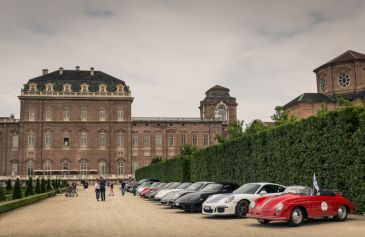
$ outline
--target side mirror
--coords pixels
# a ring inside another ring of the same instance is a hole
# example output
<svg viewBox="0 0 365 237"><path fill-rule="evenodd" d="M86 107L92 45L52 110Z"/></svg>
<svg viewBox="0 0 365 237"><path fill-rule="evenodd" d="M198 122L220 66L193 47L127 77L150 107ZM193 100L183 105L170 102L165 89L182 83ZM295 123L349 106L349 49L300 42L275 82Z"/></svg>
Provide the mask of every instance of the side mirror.
<svg viewBox="0 0 365 237"><path fill-rule="evenodd" d="M268 193L264 190L262 190L262 192L261 190L259 194L262 196Z"/></svg>

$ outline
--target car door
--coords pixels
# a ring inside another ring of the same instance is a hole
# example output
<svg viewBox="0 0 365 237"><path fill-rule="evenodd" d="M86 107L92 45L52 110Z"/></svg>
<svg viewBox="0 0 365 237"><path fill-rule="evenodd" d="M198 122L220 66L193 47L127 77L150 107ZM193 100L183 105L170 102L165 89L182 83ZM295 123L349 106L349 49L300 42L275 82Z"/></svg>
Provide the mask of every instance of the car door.
<svg viewBox="0 0 365 237"><path fill-rule="evenodd" d="M334 211L332 197L330 196L315 195L312 199L313 199L313 203L311 203L311 207L313 208L313 213L314 215L319 217L326 216L331 216L336 213Z"/></svg>

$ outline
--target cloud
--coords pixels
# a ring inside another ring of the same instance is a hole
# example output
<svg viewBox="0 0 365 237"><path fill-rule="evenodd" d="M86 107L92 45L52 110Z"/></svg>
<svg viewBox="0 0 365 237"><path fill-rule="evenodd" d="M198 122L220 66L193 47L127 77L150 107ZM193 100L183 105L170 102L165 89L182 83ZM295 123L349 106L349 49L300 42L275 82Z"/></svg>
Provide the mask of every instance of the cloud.
<svg viewBox="0 0 365 237"><path fill-rule="evenodd" d="M362 1L340 1L334 0L312 1L242 1L236 0L220 1L216 0L154 1L143 0L135 1L72 1L52 2L43 0L25 1L15 0L3 2L0 11L0 66L2 86L0 90L1 99L8 102L0 104L0 116L12 113L19 115L19 103L16 96L20 94L20 89L29 79L40 75L42 69L56 70L60 67L71 69L78 65L83 69L88 69L92 66L124 81L131 86L132 94L135 98L132 110L133 116L180 116L199 117L198 103L204 98L206 90L217 84L230 88L232 96L237 97L238 107L238 117L248 122L256 118L269 120L275 106L284 104L304 92L314 92L316 89L313 69L349 49L365 52L363 27L365 6Z"/></svg>

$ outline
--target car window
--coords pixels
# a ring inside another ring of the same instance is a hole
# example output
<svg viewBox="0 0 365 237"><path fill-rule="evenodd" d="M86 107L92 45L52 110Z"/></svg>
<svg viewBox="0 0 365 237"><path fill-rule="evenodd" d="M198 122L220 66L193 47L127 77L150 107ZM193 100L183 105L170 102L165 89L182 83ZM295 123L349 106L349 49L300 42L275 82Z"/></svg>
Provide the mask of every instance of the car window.
<svg viewBox="0 0 365 237"><path fill-rule="evenodd" d="M261 186L260 184L252 183L247 183L249 184L244 184L244 185L237 189L232 193L236 194L252 194L256 193L256 192Z"/></svg>
<svg viewBox="0 0 365 237"><path fill-rule="evenodd" d="M282 192L286 189L276 185L266 185L264 186L263 186L261 190L260 189L260 193L262 191L266 191L268 193L275 193Z"/></svg>
<svg viewBox="0 0 365 237"><path fill-rule="evenodd" d="M233 190L233 189L232 185L224 185L222 189L223 190L227 190L228 192L232 192Z"/></svg>
<svg viewBox="0 0 365 237"><path fill-rule="evenodd" d="M210 184L203 188L201 191L205 192L207 191L218 192L220 189L221 191L221 189L223 185L221 184L214 183Z"/></svg>
<svg viewBox="0 0 365 237"><path fill-rule="evenodd" d="M195 184L191 184L187 189L189 191L197 191L205 184L203 183L193 183Z"/></svg>

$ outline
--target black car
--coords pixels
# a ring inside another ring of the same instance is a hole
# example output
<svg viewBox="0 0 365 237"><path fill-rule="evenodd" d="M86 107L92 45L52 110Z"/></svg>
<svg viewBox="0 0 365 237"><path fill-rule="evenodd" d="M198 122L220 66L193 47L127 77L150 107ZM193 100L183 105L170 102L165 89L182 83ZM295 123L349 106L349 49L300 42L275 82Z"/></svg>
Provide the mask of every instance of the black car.
<svg viewBox="0 0 365 237"><path fill-rule="evenodd" d="M208 185L199 191L197 192L187 194L175 200L174 205L174 206L182 209L186 211L201 211L203 202L210 196L215 194L230 193L231 193L238 188L239 188L239 185L232 183L227 183L221 182L223 183L213 183Z"/></svg>

